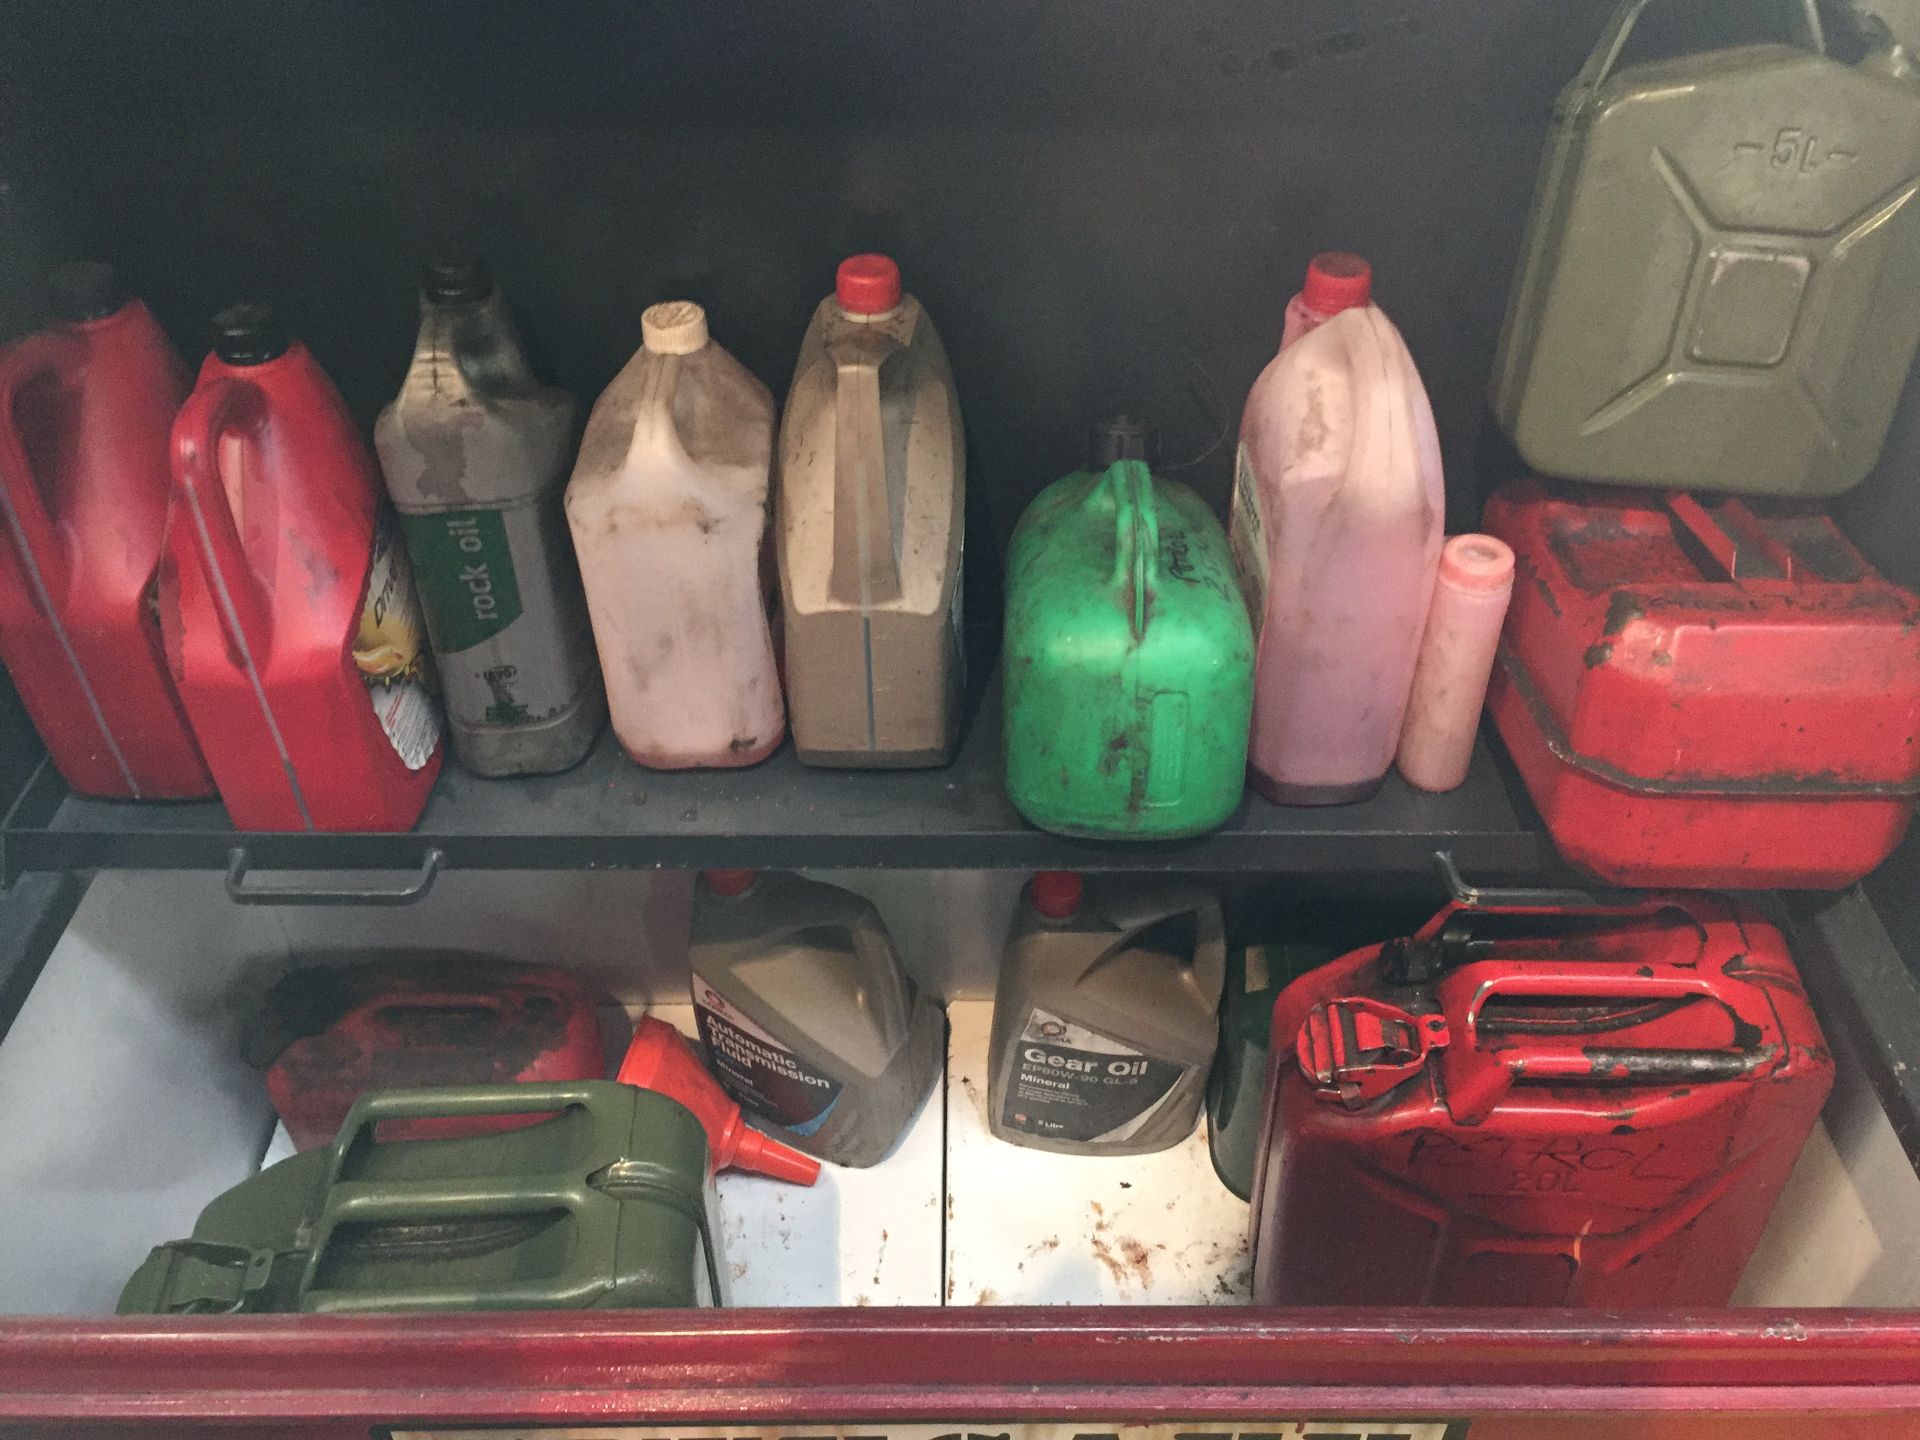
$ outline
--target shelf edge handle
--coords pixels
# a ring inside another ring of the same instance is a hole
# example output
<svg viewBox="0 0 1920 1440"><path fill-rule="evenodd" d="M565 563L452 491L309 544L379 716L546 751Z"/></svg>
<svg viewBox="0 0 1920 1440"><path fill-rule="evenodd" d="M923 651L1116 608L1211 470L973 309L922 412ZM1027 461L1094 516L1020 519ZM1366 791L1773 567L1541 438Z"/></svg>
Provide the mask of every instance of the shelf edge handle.
<svg viewBox="0 0 1920 1440"><path fill-rule="evenodd" d="M225 884L230 900L238 904L265 905L406 905L418 901L427 894L445 863L445 852L436 846L426 848L419 870L403 882L390 886L247 886L246 881L251 869L250 855L244 845L230 848Z"/></svg>

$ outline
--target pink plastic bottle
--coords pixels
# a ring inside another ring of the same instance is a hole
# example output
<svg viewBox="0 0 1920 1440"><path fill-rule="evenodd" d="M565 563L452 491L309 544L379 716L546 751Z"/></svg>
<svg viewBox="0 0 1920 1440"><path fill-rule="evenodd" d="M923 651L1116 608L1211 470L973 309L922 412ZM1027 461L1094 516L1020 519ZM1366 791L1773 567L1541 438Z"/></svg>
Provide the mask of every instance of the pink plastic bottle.
<svg viewBox="0 0 1920 1440"><path fill-rule="evenodd" d="M643 346L593 406L566 495L566 509L583 579L615 732L631 758L655 769L753 765L773 753L784 736L784 710L768 617L771 569L766 552L769 477L774 433L774 403L765 386L709 336L705 311L695 303L680 301L651 306L642 316Z"/></svg>
<svg viewBox="0 0 1920 1440"><path fill-rule="evenodd" d="M1329 255L1315 259L1302 292L1289 306L1282 350L1255 382L1242 417L1231 528L1235 562L1259 635L1250 765L1253 786L1276 804L1334 804L1363 800L1376 791L1395 757L1443 537L1444 485L1437 436L1425 389L1398 330L1370 300L1370 273L1357 257Z"/></svg>
<svg viewBox="0 0 1920 1440"><path fill-rule="evenodd" d="M1444 547L1397 758L1402 777L1419 789L1441 793L1458 787L1466 779L1499 639L1512 590L1515 555L1505 542L1483 534L1453 536Z"/></svg>

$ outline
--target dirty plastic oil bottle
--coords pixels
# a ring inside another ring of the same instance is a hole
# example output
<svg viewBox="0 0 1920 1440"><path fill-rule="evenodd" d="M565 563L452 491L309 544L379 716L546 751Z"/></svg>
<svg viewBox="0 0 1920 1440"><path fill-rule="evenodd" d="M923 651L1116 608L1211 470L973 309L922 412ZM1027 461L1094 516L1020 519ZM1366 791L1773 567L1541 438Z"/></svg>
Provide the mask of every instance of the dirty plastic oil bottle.
<svg viewBox="0 0 1920 1440"><path fill-rule="evenodd" d="M1009 556L1005 640L1005 745L1008 794L1025 818L1042 828L1085 835L1158 838L1200 834L1226 820L1243 798L1254 647L1223 530L1203 501L1186 486L1150 473L1151 431L1121 419L1099 428L1091 436L1089 467L1054 483L1031 503L1016 529Z"/></svg>
<svg viewBox="0 0 1920 1440"><path fill-rule="evenodd" d="M53 278L55 325L0 349L0 508L6 543L0 551L0 651L24 705L62 778L78 793L115 799L180 799L210 796L214 787L170 679L152 594L165 533L169 490L168 440L173 418L189 389L188 371L144 305L126 293L110 265L64 266Z"/></svg>
<svg viewBox="0 0 1920 1440"><path fill-rule="evenodd" d="M1370 273L1355 256L1318 256L1287 318L1291 339L1262 373L1249 395L1241 425L1231 523L1234 558L1259 637L1249 767L1253 786L1276 804L1336 804L1362 800L1376 792L1395 756L1443 539L1444 489L1438 438L1424 386L1398 330L1370 300Z"/></svg>
<svg viewBox="0 0 1920 1440"><path fill-rule="evenodd" d="M214 347L172 431L174 505L159 583L162 625L182 700L235 827L254 830L406 830L419 818L442 761L441 714L431 683L426 637L398 528L384 507L376 464L338 393L304 345L290 340L266 305L237 304L215 317Z"/></svg>
<svg viewBox="0 0 1920 1440"><path fill-rule="evenodd" d="M1216 899L1192 885L1124 877L1084 878L1073 872L1041 872L1031 880L1007 943L995 1003L990 1062L989 1125L996 1137L1017 1145L1068 1154L1118 1156L1158 1152L1183 1142L1195 1128L1218 1038L1217 1020L1226 960L1221 913Z"/></svg>
<svg viewBox="0 0 1920 1440"><path fill-rule="evenodd" d="M848 767L914 767L946 764L957 737L965 668L961 630L965 452L960 411L944 348L918 300L902 291L899 269L887 256L857 255L840 264L834 293L818 306L802 346L781 427L778 525L788 699L798 757L808 764Z"/></svg>
<svg viewBox="0 0 1920 1440"><path fill-rule="evenodd" d="M844 890L789 874L727 870L707 872L695 895L691 946L691 984L698 1026L710 1061L728 1091L765 1132L825 1161L856 1168L874 1165L893 1149L944 1067L944 1016L902 969L887 930L870 901Z"/></svg>
<svg viewBox="0 0 1920 1440"><path fill-rule="evenodd" d="M453 751L464 767L486 777L568 770L586 755L598 733L605 711L585 607L560 511L576 408L572 396L535 380L506 306L483 261L430 262L421 269L421 328L402 390L376 421L375 442L388 491L397 507L443 691Z"/></svg>
<svg viewBox="0 0 1920 1440"><path fill-rule="evenodd" d="M567 515L583 574L616 733L631 758L655 769L754 765L774 752L783 737L785 716L769 621L771 577L766 551L774 405L767 388L709 336L706 312L696 303L677 301L654 305L642 314L643 347L597 399L567 491Z"/></svg>

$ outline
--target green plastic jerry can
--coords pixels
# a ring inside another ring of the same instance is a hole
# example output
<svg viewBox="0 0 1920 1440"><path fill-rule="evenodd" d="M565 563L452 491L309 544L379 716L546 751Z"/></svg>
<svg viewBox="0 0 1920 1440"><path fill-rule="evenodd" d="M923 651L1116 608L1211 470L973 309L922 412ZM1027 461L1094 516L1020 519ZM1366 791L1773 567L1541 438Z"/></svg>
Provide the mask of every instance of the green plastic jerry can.
<svg viewBox="0 0 1920 1440"><path fill-rule="evenodd" d="M1296 978L1336 957L1329 947L1308 943L1275 942L1234 945L1228 951L1220 1018L1220 1047L1210 1074L1206 1098L1209 1150L1216 1174L1232 1193L1244 1200L1251 1197L1263 1112L1273 1006L1282 990Z"/></svg>
<svg viewBox="0 0 1920 1440"><path fill-rule="evenodd" d="M334 1144L279 1162L216 1198L202 1211L191 1239L158 1246L134 1274L118 1301L121 1314L185 1314L682 1307L724 1303L705 1134L692 1113L662 1094L612 1082L585 1082L369 1092L353 1106ZM545 1117L523 1128L461 1138L381 1141L376 1128L386 1121L533 1113Z"/></svg>
<svg viewBox="0 0 1920 1440"><path fill-rule="evenodd" d="M1920 335L1920 87L1905 51L1886 40L1853 65L1827 55L1817 0L1763 0L1754 13L1781 15L1783 43L1751 44L1620 67L1620 54L1649 0L1628 0L1617 9L1584 69L1558 100L1494 375L1491 398L1500 422L1526 461L1547 476L1761 495L1830 496L1858 484L1877 460Z"/></svg>
<svg viewBox="0 0 1920 1440"><path fill-rule="evenodd" d="M1252 699L1253 639L1222 527L1189 487L1151 476L1147 455L1151 437L1143 428L1121 420L1094 433L1092 468L1059 479L1030 504L1014 534L1009 558L1004 656L1006 781L1013 804L1041 829L1088 836L1159 838L1193 835L1217 826L1234 811L1242 794Z"/></svg>

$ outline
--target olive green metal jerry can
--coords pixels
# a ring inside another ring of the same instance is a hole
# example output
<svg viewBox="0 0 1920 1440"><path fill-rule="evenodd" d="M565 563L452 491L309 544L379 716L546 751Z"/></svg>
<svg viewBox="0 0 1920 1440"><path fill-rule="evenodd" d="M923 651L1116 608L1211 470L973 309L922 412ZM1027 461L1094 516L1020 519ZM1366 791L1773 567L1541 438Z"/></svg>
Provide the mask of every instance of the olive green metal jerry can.
<svg viewBox="0 0 1920 1440"><path fill-rule="evenodd" d="M692 1113L664 1095L611 1081L371 1092L355 1103L334 1145L282 1160L215 1199L201 1213L191 1239L158 1246L126 1285L117 1308L122 1315L679 1307L724 1303L705 1134ZM544 1115L524 1128L463 1138L381 1141L382 1122L482 1115Z"/></svg>
<svg viewBox="0 0 1920 1440"><path fill-rule="evenodd" d="M1493 407L1526 462L1552 477L1764 495L1830 496L1858 484L1877 459L1920 335L1920 87L1905 51L1885 40L1854 65L1828 55L1816 0L1752 0L1758 12L1793 22L1798 43L1752 44L1621 67L1618 59L1649 0L1627 0L1615 13L1588 63L1558 101L1493 379Z"/></svg>
<svg viewBox="0 0 1920 1440"><path fill-rule="evenodd" d="M1009 797L1023 815L1040 828L1076 835L1155 838L1195 835L1219 825L1234 811L1242 794L1252 701L1253 639L1221 525L1189 487L1150 475L1147 431L1125 421L1095 432L1092 467L1056 481L1030 505L1017 527L1009 554L1004 658L1006 767Z"/></svg>

